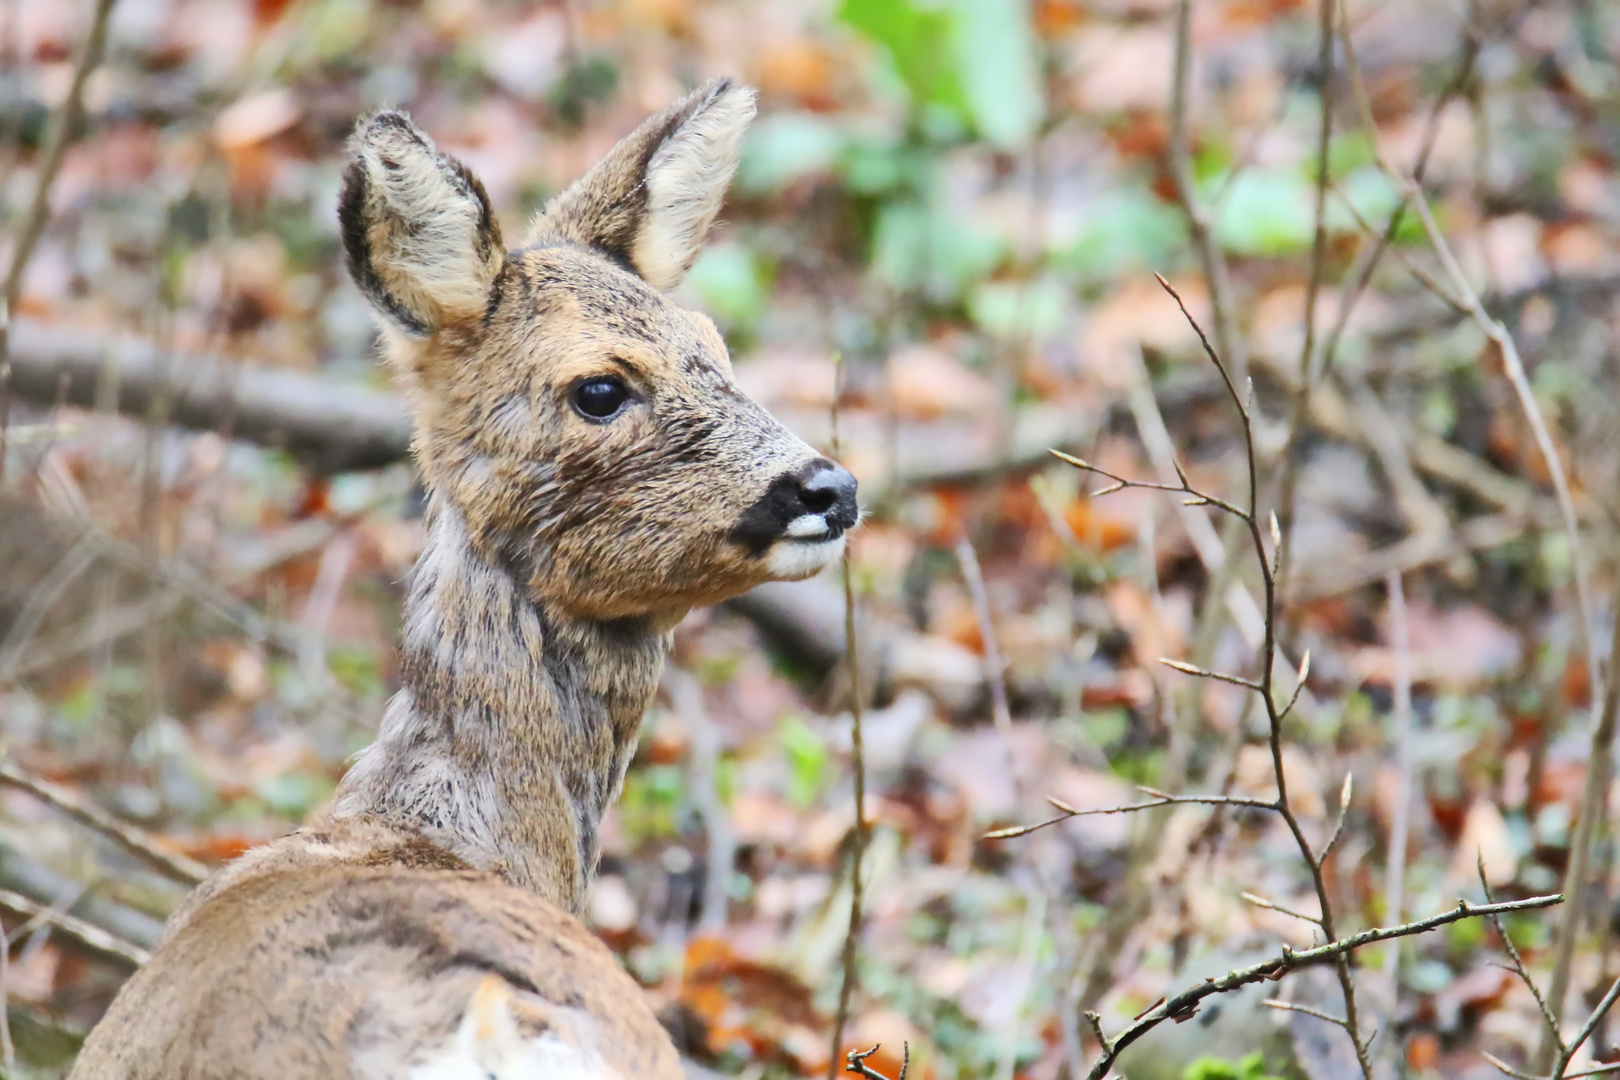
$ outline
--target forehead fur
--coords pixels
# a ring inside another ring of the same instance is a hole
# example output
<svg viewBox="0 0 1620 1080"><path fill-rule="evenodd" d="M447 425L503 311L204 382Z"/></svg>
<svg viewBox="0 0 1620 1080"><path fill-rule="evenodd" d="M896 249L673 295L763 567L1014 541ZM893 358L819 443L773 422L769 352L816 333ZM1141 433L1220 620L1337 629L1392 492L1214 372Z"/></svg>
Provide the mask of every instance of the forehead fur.
<svg viewBox="0 0 1620 1080"><path fill-rule="evenodd" d="M721 335L707 316L680 307L637 276L623 270L599 254L564 242L530 248L512 254L505 291L490 323L503 317L522 323L533 319L534 343L561 336L574 354L589 353L593 348L615 346L630 352L616 357L635 368L666 367L692 375L708 370L730 374L729 358Z"/></svg>

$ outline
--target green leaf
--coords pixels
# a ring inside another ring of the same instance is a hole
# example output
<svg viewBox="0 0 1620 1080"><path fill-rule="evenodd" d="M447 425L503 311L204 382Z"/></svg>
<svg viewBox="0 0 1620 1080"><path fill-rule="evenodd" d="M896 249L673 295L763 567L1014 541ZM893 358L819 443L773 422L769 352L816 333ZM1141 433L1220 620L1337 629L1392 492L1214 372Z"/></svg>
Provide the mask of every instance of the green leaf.
<svg viewBox="0 0 1620 1080"><path fill-rule="evenodd" d="M1314 233L1314 216L1310 185L1299 173L1277 169L1271 170L1249 169L1235 179L1215 229L1218 241L1228 250L1238 254L1275 256L1297 253L1310 244Z"/></svg>
<svg viewBox="0 0 1620 1080"><path fill-rule="evenodd" d="M890 141L875 137L853 139L845 146L837 167L846 187L855 194L874 196L886 195L904 187L918 188L925 185L930 174L930 165L925 157L915 152L909 152Z"/></svg>
<svg viewBox="0 0 1620 1080"><path fill-rule="evenodd" d="M956 0L953 41L958 76L969 112L979 133L989 142L1003 149L1013 149L1027 141L1035 132L1045 115L1037 54L1027 0Z"/></svg>
<svg viewBox="0 0 1620 1080"><path fill-rule="evenodd" d="M1182 1080L1279 1080L1266 1074L1262 1055L1258 1052L1247 1054L1238 1062L1212 1056L1200 1057L1188 1065L1183 1073Z"/></svg>
<svg viewBox="0 0 1620 1080"><path fill-rule="evenodd" d="M801 178L827 172L835 165L845 144L844 134L836 126L823 118L807 113L781 113L762 117L754 124L745 143L737 174L736 185L743 192L755 195L775 194Z"/></svg>
<svg viewBox="0 0 1620 1080"><path fill-rule="evenodd" d="M721 243L706 248L688 275L687 283L697 294L704 309L723 325L731 327L752 327L762 315L770 294L772 267L752 251L739 243Z"/></svg>
<svg viewBox="0 0 1620 1080"><path fill-rule="evenodd" d="M902 202L883 207L878 216L873 238L872 271L881 280L899 290L919 290L934 301L950 301L960 298L972 285L987 276L1004 258L1007 246L1002 239L967 220L919 202Z"/></svg>
<svg viewBox="0 0 1620 1080"><path fill-rule="evenodd" d="M1350 173L1376 163L1376 148L1366 132L1359 129L1333 137L1329 147L1329 175L1335 179L1343 178Z"/></svg>
<svg viewBox="0 0 1620 1080"><path fill-rule="evenodd" d="M824 738L801 719L795 716L789 718L781 727L779 736L788 758L790 773L788 797L791 803L799 809L807 808L814 800L821 788L826 774L829 755Z"/></svg>
<svg viewBox="0 0 1620 1080"><path fill-rule="evenodd" d="M931 101L966 109L953 52L950 48L954 12L949 5L908 0L845 0L839 11L839 19L885 48L900 79L918 104Z"/></svg>
<svg viewBox="0 0 1620 1080"><path fill-rule="evenodd" d="M1088 213L1079 236L1071 247L1055 255L1053 263L1075 271L1090 280L1112 280L1127 272L1165 265L1174 254L1183 250L1188 242L1184 215L1143 190L1127 188L1104 196Z"/></svg>
<svg viewBox="0 0 1620 1080"><path fill-rule="evenodd" d="M1052 336L1061 326L1067 310L1068 290L1048 277L1028 281L998 281L981 283L972 293L968 305L971 317L987 333L1000 338L1039 341Z"/></svg>
<svg viewBox="0 0 1620 1080"><path fill-rule="evenodd" d="M1367 165L1351 171L1340 180L1339 189L1348 198L1360 214L1374 229L1382 230L1390 214L1399 203L1400 194L1377 166ZM1329 228L1338 232L1360 233L1361 227L1339 197L1329 197L1325 219Z"/></svg>
<svg viewBox="0 0 1620 1080"><path fill-rule="evenodd" d="M897 77L911 95L924 129L936 141L953 141L959 134L950 114L968 122L987 141L1006 150L1022 145L1036 130L1044 115L1040 69L1027 0L845 0L838 18L886 49Z"/></svg>

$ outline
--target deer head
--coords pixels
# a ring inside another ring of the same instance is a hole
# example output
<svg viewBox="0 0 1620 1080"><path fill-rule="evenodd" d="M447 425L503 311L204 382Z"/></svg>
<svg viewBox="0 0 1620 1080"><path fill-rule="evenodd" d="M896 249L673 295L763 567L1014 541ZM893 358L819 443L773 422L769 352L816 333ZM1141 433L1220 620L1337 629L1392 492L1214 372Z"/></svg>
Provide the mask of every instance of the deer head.
<svg viewBox="0 0 1620 1080"><path fill-rule="evenodd" d="M594 621L642 617L669 626L690 607L712 603L767 580L805 578L836 561L857 515L854 477L795 437L736 387L724 341L708 317L680 308L665 295L690 269L720 208L754 104L753 91L722 80L709 83L637 128L586 175L551 201L516 249L509 251L479 179L398 112L386 111L360 123L339 213L349 270L380 316L385 356L408 387L415 413L417 453L429 487L460 511L477 552L520 579L532 600L556 614Z"/></svg>

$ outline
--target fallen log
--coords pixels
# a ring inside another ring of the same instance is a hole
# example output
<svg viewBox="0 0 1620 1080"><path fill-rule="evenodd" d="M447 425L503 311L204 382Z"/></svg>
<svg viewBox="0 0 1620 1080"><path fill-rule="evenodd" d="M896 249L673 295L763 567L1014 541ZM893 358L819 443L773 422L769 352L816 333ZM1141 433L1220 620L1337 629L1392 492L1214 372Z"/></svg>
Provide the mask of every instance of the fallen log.
<svg viewBox="0 0 1620 1080"><path fill-rule="evenodd" d="M83 408L109 407L138 419L158 415L181 427L227 433L233 438L284 451L315 471L326 473L381 468L409 456L411 424L398 395L333 378L225 362L218 358L167 352L152 340L77 331L19 318L10 326L11 393L20 399L47 406L57 401Z"/></svg>

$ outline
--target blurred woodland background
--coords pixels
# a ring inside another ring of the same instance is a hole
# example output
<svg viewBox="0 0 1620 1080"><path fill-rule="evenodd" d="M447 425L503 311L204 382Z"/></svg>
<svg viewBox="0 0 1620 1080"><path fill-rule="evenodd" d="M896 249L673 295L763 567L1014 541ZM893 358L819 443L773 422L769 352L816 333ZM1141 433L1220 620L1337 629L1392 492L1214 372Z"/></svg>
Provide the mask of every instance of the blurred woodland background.
<svg viewBox="0 0 1620 1080"><path fill-rule="evenodd" d="M1608 764L1616 701L1601 694L1619 566L1620 5L1589 0L652 0L0 0L0 267L11 268L0 410L0 904L7 1073L56 1077L195 874L288 829L325 800L394 688L397 610L423 532L402 410L372 356L372 319L341 266L335 211L344 140L359 112L397 103L478 172L513 230L635 123L705 77L726 73L761 87L761 110L720 228L680 294L722 324L744 388L859 475L868 521L851 539L862 677L850 679L837 579L774 587L687 619L608 837L590 914L699 1066L752 1079L826 1074L848 913L854 816L850 706L863 703L868 815L863 929L845 1046L884 1045L868 1064L893 1078L909 1041L913 1079L1081 1080L1099 1050L1088 1009L1111 1031L1203 977L1321 940L1325 895L1341 933L1418 918L1473 900L1570 891L1575 901L1501 923L1574 1030L1620 971L1620 909ZM1499 1077L1486 1053L1538 1074L1539 1007L1489 921L1470 920L1356 954L1360 1038L1378 1075ZM1167 668L1160 657L1258 678L1266 599L1249 531L1178 494L1138 489L1090 498L1103 483L1046 453L1054 446L1121 477L1191 485L1243 505L1248 477L1242 428L1225 386L1154 270L1184 298L1252 407L1260 524L1277 514L1278 700L1309 650L1307 685L1280 727L1293 814L1318 851L1342 828L1315 881L1283 819L1263 807L1186 804L1075 818L1015 839L984 834L1054 813L1159 801L1135 788L1275 798L1266 713L1247 689ZM1339 987L1326 966L1218 999L1131 1047L1119 1067L1138 1080L1359 1077L1353 1042L1329 1020L1260 1005L1268 995L1342 1017ZM1613 1026L1601 1021L1573 1064L1615 1057ZM121 821L152 834L164 855L114 841Z"/></svg>

